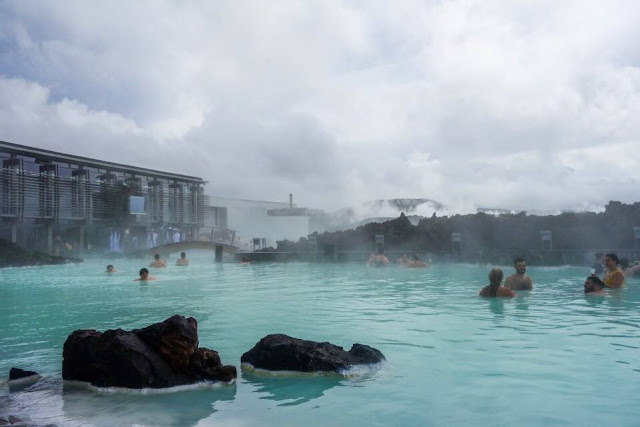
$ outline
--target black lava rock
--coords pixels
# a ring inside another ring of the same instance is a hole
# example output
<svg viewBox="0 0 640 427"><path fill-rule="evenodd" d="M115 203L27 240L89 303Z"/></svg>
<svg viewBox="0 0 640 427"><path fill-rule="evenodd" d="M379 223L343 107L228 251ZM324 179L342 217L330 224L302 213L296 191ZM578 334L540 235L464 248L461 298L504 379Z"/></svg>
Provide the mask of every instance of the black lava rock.
<svg viewBox="0 0 640 427"><path fill-rule="evenodd" d="M378 350L363 344L354 344L348 352L344 351L342 347L326 342L321 343L293 338L283 334L272 334L263 338L250 350L242 355L241 362L251 364L254 368L276 371L323 372L339 372L352 366L357 365L378 363L386 359L384 355Z"/></svg>
<svg viewBox="0 0 640 427"><path fill-rule="evenodd" d="M223 366L216 352L203 348L198 349L197 324L196 319L175 315L163 322L133 331L111 330L101 333L94 330L78 330L71 333L64 344L62 371L63 379L89 382L96 386L107 387L111 386L131 388L162 388L194 383L201 380L230 381L236 378L236 366Z"/></svg>

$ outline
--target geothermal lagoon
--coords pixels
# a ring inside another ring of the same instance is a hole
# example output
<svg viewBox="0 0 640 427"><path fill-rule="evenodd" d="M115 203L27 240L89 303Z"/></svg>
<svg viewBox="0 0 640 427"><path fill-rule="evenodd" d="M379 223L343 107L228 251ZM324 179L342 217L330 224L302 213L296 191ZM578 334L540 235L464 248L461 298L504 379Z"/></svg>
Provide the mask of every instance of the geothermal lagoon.
<svg viewBox="0 0 640 427"><path fill-rule="evenodd" d="M189 252L190 267L174 267L178 253L168 258L169 268L151 271L158 280L148 283L132 282L149 260L131 259L114 260L88 259L82 264L2 269L0 275L0 374L6 379L12 366L39 372L42 378L35 383L11 388L5 379L0 385L0 415L14 415L37 424L113 426L117 425L165 425L170 426L351 425L637 425L640 415L637 385L640 378L640 278L627 278L626 288L600 296L584 296L582 285L589 268L567 267L528 267L535 289L512 299L481 299L476 294L485 284L490 265L436 264L430 269L374 268L359 264L288 263L214 264L212 252ZM163 320L176 313L197 318L200 345L218 351L223 364L238 367L238 379L232 384L202 384L165 390L101 389L61 379L62 347L68 335L75 329L135 329ZM282 333L298 338L335 343L348 350L354 342L379 348L388 361L375 369L356 369L347 376L306 374L276 375L240 369L240 356L267 334ZM103 273L107 264L114 264L118 272L112 275ZM511 266L501 266L506 274L512 272Z"/></svg>

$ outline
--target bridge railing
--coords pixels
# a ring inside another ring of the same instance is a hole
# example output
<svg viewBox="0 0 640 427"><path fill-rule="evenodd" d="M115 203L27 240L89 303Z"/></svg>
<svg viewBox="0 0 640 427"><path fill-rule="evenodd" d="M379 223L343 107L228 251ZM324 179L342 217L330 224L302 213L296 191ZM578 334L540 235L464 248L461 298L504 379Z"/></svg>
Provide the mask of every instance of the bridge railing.
<svg viewBox="0 0 640 427"><path fill-rule="evenodd" d="M228 245L233 246L236 239L236 230L219 227L213 226L215 227L201 227L200 232L199 241L207 241L213 243L219 243Z"/></svg>

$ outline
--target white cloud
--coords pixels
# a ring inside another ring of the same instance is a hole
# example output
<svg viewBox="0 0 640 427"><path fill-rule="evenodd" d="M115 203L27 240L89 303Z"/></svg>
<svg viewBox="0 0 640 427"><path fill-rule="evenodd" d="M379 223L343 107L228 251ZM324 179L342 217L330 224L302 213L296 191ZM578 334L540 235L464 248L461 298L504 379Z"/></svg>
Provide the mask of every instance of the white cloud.
<svg viewBox="0 0 640 427"><path fill-rule="evenodd" d="M640 165L631 153L640 140L640 30L635 23L640 6L630 1L513 2L509 1L304 2L282 2L266 5L254 2L122 2L92 3L70 1L53 3L3 2L0 10L0 139L127 163L201 176L210 181L209 192L220 196L282 200L292 191L300 205L331 209L379 198L413 197L430 198L469 212L474 206L557 209L601 205L612 199L636 202Z"/></svg>

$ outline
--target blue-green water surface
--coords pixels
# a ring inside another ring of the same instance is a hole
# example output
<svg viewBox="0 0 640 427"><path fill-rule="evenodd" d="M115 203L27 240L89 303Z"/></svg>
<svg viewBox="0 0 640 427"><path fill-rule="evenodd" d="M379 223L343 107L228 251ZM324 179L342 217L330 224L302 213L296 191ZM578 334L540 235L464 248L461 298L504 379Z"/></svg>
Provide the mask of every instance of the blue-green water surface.
<svg viewBox="0 0 640 427"><path fill-rule="evenodd" d="M640 279L628 278L626 289L607 292L606 296L585 296L581 287L589 268L561 267L530 267L535 289L512 299L482 299L477 296L492 266L444 264L427 269L375 268L357 264L213 264L211 252L193 253L190 267L171 266L150 273L159 279L145 284L132 281L145 263L140 260L117 260L117 274L105 274L106 260L87 260L85 264L0 270L0 376L6 379L11 366L37 371L44 377L35 384L10 389L7 381L0 383L0 415L14 414L38 424L79 425L228 425L232 426L299 425L501 425L640 426ZM218 351L223 363L237 366L239 375L234 385L192 387L164 392L150 391L100 390L61 380L62 345L74 329L132 329L159 322L176 313L198 319L200 345ZM350 377L311 375L274 376L240 370L240 356L261 338L272 333L284 333L301 339L328 341L349 349L356 341L376 347L389 359L378 370L356 372ZM504 265L503 270L510 275L512 268Z"/></svg>

